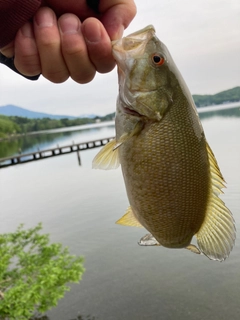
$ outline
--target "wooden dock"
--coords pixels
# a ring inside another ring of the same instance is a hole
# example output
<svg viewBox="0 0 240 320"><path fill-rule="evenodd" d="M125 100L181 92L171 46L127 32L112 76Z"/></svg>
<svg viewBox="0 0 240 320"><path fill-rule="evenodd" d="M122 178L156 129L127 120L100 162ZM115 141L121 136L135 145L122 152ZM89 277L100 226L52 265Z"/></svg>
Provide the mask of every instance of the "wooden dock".
<svg viewBox="0 0 240 320"><path fill-rule="evenodd" d="M55 148L43 150L39 150L35 152L15 155L10 157L0 158L0 169L15 165L27 163L32 161L43 160L41 159L46 159L57 156L64 155L74 152L77 152L79 165L80 163L81 165L80 152L82 151L91 149L103 146L109 142L111 140L115 138L113 137L109 137L111 138L107 138L101 139L85 142L78 143L70 145L60 147L58 146Z"/></svg>

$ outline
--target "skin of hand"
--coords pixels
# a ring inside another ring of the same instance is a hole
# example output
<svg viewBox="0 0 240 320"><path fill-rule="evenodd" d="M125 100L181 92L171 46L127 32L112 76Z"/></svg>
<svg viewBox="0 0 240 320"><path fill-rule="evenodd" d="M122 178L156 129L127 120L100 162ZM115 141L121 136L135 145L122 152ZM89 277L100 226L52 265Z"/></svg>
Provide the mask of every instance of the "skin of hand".
<svg viewBox="0 0 240 320"><path fill-rule="evenodd" d="M85 0L70 0L66 1L58 0L43 1L43 6L39 8L34 17L32 22L28 22L17 32L15 40L0 50L2 54L8 57L14 56L14 63L17 69L23 74L29 76L33 76L41 73L46 78L52 82L57 83L63 82L70 77L75 81L82 84L89 82L94 78L96 71L100 73L105 73L110 71L114 68L115 64L111 51L111 41L121 37L125 28L129 25L136 13L136 7L133 0L100 0L99 5L99 13L95 12L87 6Z"/></svg>

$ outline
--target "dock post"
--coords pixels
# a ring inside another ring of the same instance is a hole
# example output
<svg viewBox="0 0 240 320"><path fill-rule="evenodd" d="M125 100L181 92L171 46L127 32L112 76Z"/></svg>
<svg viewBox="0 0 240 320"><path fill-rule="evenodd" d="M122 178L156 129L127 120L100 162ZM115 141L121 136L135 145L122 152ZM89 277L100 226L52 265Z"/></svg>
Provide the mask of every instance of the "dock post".
<svg viewBox="0 0 240 320"><path fill-rule="evenodd" d="M80 167L81 165L81 161L80 152L78 149L77 153L78 163Z"/></svg>

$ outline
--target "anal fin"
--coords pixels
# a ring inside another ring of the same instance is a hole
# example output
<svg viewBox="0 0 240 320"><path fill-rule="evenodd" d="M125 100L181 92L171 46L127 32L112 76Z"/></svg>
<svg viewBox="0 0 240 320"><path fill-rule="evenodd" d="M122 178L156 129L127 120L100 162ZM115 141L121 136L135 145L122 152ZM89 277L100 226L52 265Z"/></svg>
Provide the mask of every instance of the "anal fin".
<svg viewBox="0 0 240 320"><path fill-rule="evenodd" d="M137 220L132 211L132 210L131 206L129 206L125 214L117 221L116 220L116 224L120 224L126 226L139 227L143 227L141 223Z"/></svg>

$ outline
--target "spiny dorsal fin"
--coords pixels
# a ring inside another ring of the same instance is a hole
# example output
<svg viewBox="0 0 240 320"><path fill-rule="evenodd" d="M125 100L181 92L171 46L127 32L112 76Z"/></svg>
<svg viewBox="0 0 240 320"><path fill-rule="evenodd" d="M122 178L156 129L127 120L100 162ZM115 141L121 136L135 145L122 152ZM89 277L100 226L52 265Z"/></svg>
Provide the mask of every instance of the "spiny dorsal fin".
<svg viewBox="0 0 240 320"><path fill-rule="evenodd" d="M137 220L132 211L131 206L129 206L125 214L117 221L116 220L116 224L120 224L125 226L142 227L143 227L138 220Z"/></svg>
<svg viewBox="0 0 240 320"><path fill-rule="evenodd" d="M103 170L115 169L120 165L118 151L118 149L113 150L115 145L116 145L116 141L117 140L113 139L104 146L100 151L94 158L92 164L92 168L97 169L105 169Z"/></svg>
<svg viewBox="0 0 240 320"><path fill-rule="evenodd" d="M207 143L207 148L210 167L211 183L211 187L209 199L207 207L206 215L205 220L201 228L197 234L197 241L199 248L209 259L221 261L225 260L229 255L233 247L235 240L236 235L236 231L233 217L229 209L225 206L224 202L217 196L222 192L221 188L225 187L223 178L214 155L211 149Z"/></svg>

